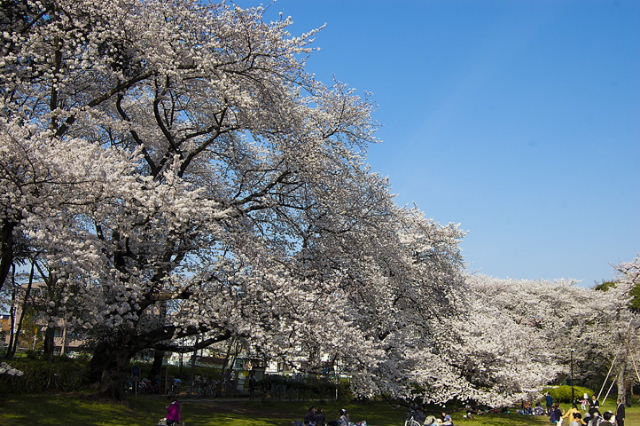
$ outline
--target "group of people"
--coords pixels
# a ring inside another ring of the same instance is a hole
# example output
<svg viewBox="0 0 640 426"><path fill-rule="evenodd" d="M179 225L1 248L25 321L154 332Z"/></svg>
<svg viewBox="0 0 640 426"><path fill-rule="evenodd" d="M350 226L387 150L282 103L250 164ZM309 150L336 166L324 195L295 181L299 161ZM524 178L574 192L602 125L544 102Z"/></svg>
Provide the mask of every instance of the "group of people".
<svg viewBox="0 0 640 426"><path fill-rule="evenodd" d="M600 404L594 394L590 400L586 394L580 402L581 407L589 411L583 415L575 402L570 409L563 413L558 404L554 402L551 395L547 392L545 399L547 406L547 413L552 424L559 426L624 426L625 412L625 404L619 404L615 414L610 411L600 413ZM340 409L337 419L327 423L325 414L319 407L311 406L305 416L303 422L296 422L305 426L367 426L366 420L355 423L351 422L347 409ZM421 409L415 409L407 422L410 426L417 424L421 426L454 426L452 418L448 413L442 412L439 418L432 415L427 416ZM161 420L160 424L169 426L179 424L182 420L182 412L180 403L176 397L170 397L171 402L167 407L167 413L166 418ZM542 407L539 403L533 410L530 403L523 406L524 414L537 414Z"/></svg>
<svg viewBox="0 0 640 426"><path fill-rule="evenodd" d="M367 426L366 420L355 423L351 422L348 411L344 409L339 410L338 417L337 419L327 423L325 414L323 412L320 408L313 406L309 408L309 409L302 423L305 426Z"/></svg>
<svg viewBox="0 0 640 426"><path fill-rule="evenodd" d="M551 423L560 426L624 426L625 414L625 404L619 404L615 414L610 411L601 413L600 408L600 403L594 394L590 400L586 394L579 402L583 410L588 410L584 415L577 407L577 403L574 403L570 409L563 413L558 404L554 404L552 399L547 392L546 398L548 411Z"/></svg>
<svg viewBox="0 0 640 426"><path fill-rule="evenodd" d="M524 415L531 415L542 416L546 414L548 410L546 410L542 406L540 402L537 403L535 407L533 407L531 401L524 401L521 406L521 409L517 413Z"/></svg>
<svg viewBox="0 0 640 426"><path fill-rule="evenodd" d="M308 411L304 418L303 424L306 426L326 426L326 417L322 410L322 409L312 406Z"/></svg>
<svg viewBox="0 0 640 426"><path fill-rule="evenodd" d="M418 408L412 412L410 417L410 421L406 422L407 426L412 426L417 423L422 426L454 426L453 420L450 414L445 412L441 412L441 416L437 417L432 415L427 416L422 410Z"/></svg>

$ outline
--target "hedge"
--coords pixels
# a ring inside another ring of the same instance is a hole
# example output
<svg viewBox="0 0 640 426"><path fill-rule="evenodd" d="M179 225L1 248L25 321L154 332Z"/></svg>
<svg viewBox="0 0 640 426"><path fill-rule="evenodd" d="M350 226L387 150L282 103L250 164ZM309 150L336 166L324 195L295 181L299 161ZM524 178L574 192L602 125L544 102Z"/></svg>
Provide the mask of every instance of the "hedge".
<svg viewBox="0 0 640 426"><path fill-rule="evenodd" d="M334 379L322 377L315 377L311 376L300 379L285 376L273 375L267 375L261 380L257 382L257 388L263 395L263 397L279 399L331 399L335 398L336 392L336 383ZM351 401L354 396L351 391L349 379L340 379L337 385L338 394L338 398L343 401Z"/></svg>
<svg viewBox="0 0 640 426"><path fill-rule="evenodd" d="M53 362L45 360L38 360L23 358L17 358L10 361L11 366L25 373L21 376L16 376L0 375L0 393L40 393L48 391L59 391L66 392L80 390L86 369L87 362L78 360L61 358L57 359Z"/></svg>
<svg viewBox="0 0 640 426"><path fill-rule="evenodd" d="M549 392L552 397L553 397L555 402L560 402L571 403L572 391L572 387L567 385L562 385L560 386L546 387L543 392ZM593 394L594 396L594 391L588 388L579 386L574 386L574 390L575 398L581 399L586 392L590 399Z"/></svg>
<svg viewBox="0 0 640 426"><path fill-rule="evenodd" d="M163 373L165 368L167 369L167 375L170 377L179 378L183 380L189 380L194 374L209 379L220 379L223 370L212 367L208 367L198 366L192 367L190 362L184 362L182 372L179 365L162 365ZM152 363L148 362L135 360L131 362L131 366L135 365L139 367L141 372L141 377L148 377L152 367Z"/></svg>
<svg viewBox="0 0 640 426"><path fill-rule="evenodd" d="M11 366L23 372L23 376L0 375L0 394L16 394L54 392L70 392L82 390L89 361L85 359L71 359L63 357L52 360L36 359L24 357L11 360ZM257 389L263 396L278 399L334 399L336 390L336 383L332 379L309 377L299 380L289 377L267 375L264 379L257 382ZM221 370L205 367L193 367L185 364L181 373L179 366L170 365L162 367L167 369L166 374L170 377L178 377L187 381L194 374L210 379L220 379ZM338 385L338 397L342 400L350 400L354 397L351 393L348 380L341 379ZM131 364L140 367L142 377L146 377L151 369L151 363L135 361Z"/></svg>

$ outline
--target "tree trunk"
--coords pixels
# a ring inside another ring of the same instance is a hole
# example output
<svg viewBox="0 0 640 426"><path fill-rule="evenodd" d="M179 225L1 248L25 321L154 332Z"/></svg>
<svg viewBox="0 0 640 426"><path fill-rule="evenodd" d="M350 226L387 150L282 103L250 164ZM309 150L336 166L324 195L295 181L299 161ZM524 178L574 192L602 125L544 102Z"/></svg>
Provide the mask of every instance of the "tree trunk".
<svg viewBox="0 0 640 426"><path fill-rule="evenodd" d="M162 366L164 358L165 352L161 350L154 350L154 358L151 370L150 370L148 378L152 380L157 377L159 377L162 371ZM157 319L163 324L166 318L167 308L167 302L162 302L159 307L159 318Z"/></svg>
<svg viewBox="0 0 640 426"><path fill-rule="evenodd" d="M165 352L160 350L154 350L154 357L152 366L148 376L149 379L152 380L155 378L160 376L162 370L162 366Z"/></svg>
<svg viewBox="0 0 640 426"><path fill-rule="evenodd" d="M67 329L66 320L63 319L62 340L60 354L60 356L65 355L66 351L67 339Z"/></svg>
<svg viewBox="0 0 640 426"><path fill-rule="evenodd" d="M107 342L99 342L96 347L89 366L88 377L89 383L94 385L100 395L111 399L120 400L124 399L124 394L125 386L129 371L129 363L134 353L127 345L123 345L116 340Z"/></svg>
<svg viewBox="0 0 640 426"><path fill-rule="evenodd" d="M28 303L32 287L34 275L35 270L33 260L32 262L30 273L26 291L24 297L23 303L17 321L17 326L16 331L13 337L13 346L8 348L4 358L8 359L12 359L15 354L17 350L18 346L24 318L27 313ZM16 305L18 302L16 298ZM35 348L35 342L34 345Z"/></svg>
<svg viewBox="0 0 640 426"><path fill-rule="evenodd" d="M58 312L60 301L56 294L55 288L57 283L57 276L48 269L34 261L36 267L41 277L45 282L47 290L47 299L49 303L54 303L54 309L49 315L47 327L45 333L43 353L46 359L52 360L55 350L55 331L57 322L56 319ZM64 336L60 354L61 356L64 352ZM55 324L52 326L49 324Z"/></svg>
<svg viewBox="0 0 640 426"><path fill-rule="evenodd" d="M55 328L48 325L45 331L43 354L46 359L52 359L54 354L55 346L55 339L54 341L55 333Z"/></svg>
<svg viewBox="0 0 640 426"><path fill-rule="evenodd" d="M14 237L13 233L14 229L17 224L16 222L10 221L8 219L4 219L1 224L0 229L0 288L1 290L9 274L10 268L13 263L14 241Z"/></svg>
<svg viewBox="0 0 640 426"><path fill-rule="evenodd" d="M5 354L5 358L8 359L11 357L11 349L14 343L15 335L16 316L17 310L16 290L15 275L15 265L12 272L12 291L11 295L10 316L10 336L8 346Z"/></svg>
<svg viewBox="0 0 640 426"><path fill-rule="evenodd" d="M625 374L625 364L626 363L622 362L619 369L618 374L616 378L617 396L617 405L622 404L626 404L626 397Z"/></svg>

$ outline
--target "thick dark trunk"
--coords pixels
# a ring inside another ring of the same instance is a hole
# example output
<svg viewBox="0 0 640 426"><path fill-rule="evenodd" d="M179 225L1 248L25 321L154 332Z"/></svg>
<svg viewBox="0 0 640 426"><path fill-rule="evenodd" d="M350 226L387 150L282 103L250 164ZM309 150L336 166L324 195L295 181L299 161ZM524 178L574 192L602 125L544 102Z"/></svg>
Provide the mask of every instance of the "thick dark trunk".
<svg viewBox="0 0 640 426"><path fill-rule="evenodd" d="M5 219L2 222L0 228L0 290L3 287L9 274L10 269L13 262L14 246L14 239L13 232L17 223Z"/></svg>
<svg viewBox="0 0 640 426"><path fill-rule="evenodd" d="M87 377L89 382L95 386L100 395L111 399L120 400L124 398L125 385L129 374L129 364L134 352L128 347L111 341L109 342L101 342L97 344L89 366Z"/></svg>
<svg viewBox="0 0 640 426"><path fill-rule="evenodd" d="M105 367L108 363L109 354L108 349L108 343L102 342L98 342L95 347L93 353L89 366L87 373L87 380L89 384L96 384L100 383L103 371Z"/></svg>
<svg viewBox="0 0 640 426"><path fill-rule="evenodd" d="M44 357L48 359L52 359L54 354L55 347L55 343L54 339L55 335L55 327L47 326L46 331L45 329L44 346L43 351Z"/></svg>
<svg viewBox="0 0 640 426"><path fill-rule="evenodd" d="M134 330L125 329L106 334L96 344L92 358L86 375L88 383L93 385L102 395L110 398L119 399L123 397L126 381L130 374L129 365L131 358L137 353L142 350L155 347L160 350L167 349L182 352L200 349L197 345L186 347L176 347L169 345L160 345L161 342L170 340L175 329L171 326L166 326L140 334ZM230 333L224 333L219 336L201 342L203 347L215 342L225 340L230 337ZM201 330L194 328L194 335L198 334ZM161 363L162 358L158 357L157 362Z"/></svg>
<svg viewBox="0 0 640 426"><path fill-rule="evenodd" d="M155 378L160 376L162 370L162 366L165 352L160 350L154 350L154 358L152 366L148 376L148 378L152 380Z"/></svg>
<svg viewBox="0 0 640 426"><path fill-rule="evenodd" d="M149 373L148 378L153 381L156 377L160 377L162 370L162 366L164 358L165 352L157 348L154 352L154 357L152 367ZM161 302L159 308L159 320L164 322L166 318L167 308L166 302Z"/></svg>

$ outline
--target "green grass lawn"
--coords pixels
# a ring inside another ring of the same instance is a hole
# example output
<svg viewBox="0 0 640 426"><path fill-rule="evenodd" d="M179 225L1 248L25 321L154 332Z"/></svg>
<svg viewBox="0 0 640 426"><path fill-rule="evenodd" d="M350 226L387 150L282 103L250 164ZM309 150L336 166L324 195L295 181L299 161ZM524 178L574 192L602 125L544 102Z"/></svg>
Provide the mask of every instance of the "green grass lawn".
<svg viewBox="0 0 640 426"><path fill-rule="evenodd" d="M114 426L118 425L137 426L155 426L158 420L165 415L166 398L147 396L134 398L123 404L95 400L85 395L71 394L49 394L45 395L0 396L0 426ZM302 419L308 405L313 404L322 407L325 411L328 419L333 419L339 408L346 408L350 411L352 420L357 421L366 419L369 424L375 426L403 426L406 411L403 407L393 406L385 402L356 403L342 404L333 402L321 403L275 401L271 402L227 401L196 401L184 400L183 405L183 413L188 426L290 426L293 419ZM463 426L519 426L550 425L546 417L523 416L515 414L503 415L483 415L467 421L457 412L453 417L456 424ZM640 406L628 410L627 426L640 426ZM604 409L614 409L610 403Z"/></svg>

